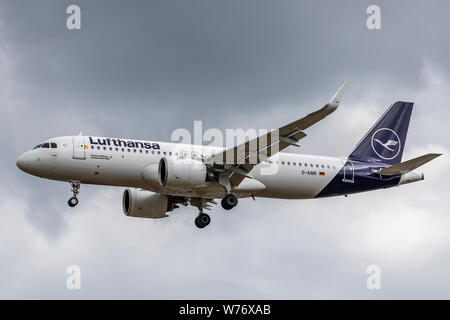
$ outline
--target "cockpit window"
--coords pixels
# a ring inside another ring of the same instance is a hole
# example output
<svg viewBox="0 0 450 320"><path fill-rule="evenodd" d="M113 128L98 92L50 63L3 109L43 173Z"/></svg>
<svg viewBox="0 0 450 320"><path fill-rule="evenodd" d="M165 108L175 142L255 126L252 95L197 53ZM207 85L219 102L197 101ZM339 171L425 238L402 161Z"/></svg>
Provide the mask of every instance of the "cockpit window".
<svg viewBox="0 0 450 320"><path fill-rule="evenodd" d="M40 144L33 148L34 151L34 149L43 148L57 148L57 144L55 143L42 143L44 144Z"/></svg>

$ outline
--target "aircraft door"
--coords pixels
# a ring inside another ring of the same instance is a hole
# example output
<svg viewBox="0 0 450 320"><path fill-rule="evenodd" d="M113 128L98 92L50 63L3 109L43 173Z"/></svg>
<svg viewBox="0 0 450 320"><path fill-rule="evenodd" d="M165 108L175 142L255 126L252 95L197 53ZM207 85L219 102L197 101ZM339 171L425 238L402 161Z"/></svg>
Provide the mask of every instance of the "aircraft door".
<svg viewBox="0 0 450 320"><path fill-rule="evenodd" d="M351 160L347 160L344 164L344 170L343 177L342 181L345 182L350 183L354 183L354 166L352 161Z"/></svg>
<svg viewBox="0 0 450 320"><path fill-rule="evenodd" d="M73 139L73 159L79 159L83 160L86 159L85 154L85 148L84 137L82 136L74 136Z"/></svg>

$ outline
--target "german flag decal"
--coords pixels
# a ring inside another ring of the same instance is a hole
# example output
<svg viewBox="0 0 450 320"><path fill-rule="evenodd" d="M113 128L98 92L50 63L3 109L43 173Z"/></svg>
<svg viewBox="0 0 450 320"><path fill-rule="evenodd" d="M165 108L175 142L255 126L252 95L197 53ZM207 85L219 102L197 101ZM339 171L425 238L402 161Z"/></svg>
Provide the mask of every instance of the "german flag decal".
<svg viewBox="0 0 450 320"><path fill-rule="evenodd" d="M319 172L320 177L321 176L325 176L325 172Z"/></svg>

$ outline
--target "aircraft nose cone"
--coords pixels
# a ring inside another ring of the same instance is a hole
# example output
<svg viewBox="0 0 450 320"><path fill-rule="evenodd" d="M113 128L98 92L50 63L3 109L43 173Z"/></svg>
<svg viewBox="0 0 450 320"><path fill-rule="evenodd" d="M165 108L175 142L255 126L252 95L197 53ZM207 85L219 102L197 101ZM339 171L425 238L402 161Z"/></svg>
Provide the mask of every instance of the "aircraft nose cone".
<svg viewBox="0 0 450 320"><path fill-rule="evenodd" d="M27 167L28 169L30 165L30 161L29 156L27 153L22 153L24 154L19 155L16 160L16 166L23 171L27 171Z"/></svg>
<svg viewBox="0 0 450 320"><path fill-rule="evenodd" d="M16 165L19 169L23 170L23 169L25 165L24 157L23 154L19 156L18 156L16 160Z"/></svg>

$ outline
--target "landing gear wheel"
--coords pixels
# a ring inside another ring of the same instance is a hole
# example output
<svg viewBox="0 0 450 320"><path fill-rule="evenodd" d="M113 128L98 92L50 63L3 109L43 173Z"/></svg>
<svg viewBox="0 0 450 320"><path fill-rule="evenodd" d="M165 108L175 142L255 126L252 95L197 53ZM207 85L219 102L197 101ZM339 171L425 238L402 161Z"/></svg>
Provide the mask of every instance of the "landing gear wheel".
<svg viewBox="0 0 450 320"><path fill-rule="evenodd" d="M78 203L78 199L75 197L71 197L68 201L68 205L71 207L75 207Z"/></svg>
<svg viewBox="0 0 450 320"><path fill-rule="evenodd" d="M202 228L203 228L200 223L199 220L198 215L195 219L195 223L196 227L201 229Z"/></svg>
<svg viewBox="0 0 450 320"><path fill-rule="evenodd" d="M222 200L221 203L222 207L226 210L229 210L236 206L238 203L238 198L234 195L230 193L231 194L227 194Z"/></svg>
<svg viewBox="0 0 450 320"><path fill-rule="evenodd" d="M209 215L204 213L200 213L196 218L195 221L195 225L199 228L201 229L205 227L210 224L211 220L210 216Z"/></svg>

